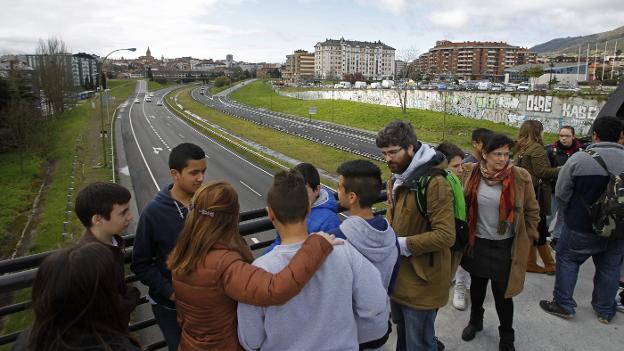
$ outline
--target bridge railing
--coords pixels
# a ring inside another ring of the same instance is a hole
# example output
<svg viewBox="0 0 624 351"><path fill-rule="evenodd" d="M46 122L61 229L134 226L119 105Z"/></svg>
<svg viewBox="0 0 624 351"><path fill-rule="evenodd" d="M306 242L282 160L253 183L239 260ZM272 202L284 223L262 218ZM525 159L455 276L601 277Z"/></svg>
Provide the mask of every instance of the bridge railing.
<svg viewBox="0 0 624 351"><path fill-rule="evenodd" d="M31 255L0 261L0 296L4 300L12 301L12 294L20 290L32 287L38 267L43 260L55 251L49 251ZM241 212L239 230L241 235L246 236L274 229L272 222L268 219L265 208ZM9 316L31 309L31 300L13 302L0 306L0 319L4 320ZM131 323L128 328L132 332L139 332L156 324L154 317ZM123 236L126 242L125 255L125 264L131 263L132 249L135 235ZM21 330L0 335L0 346L14 343L21 332ZM164 340L151 340L144 347L145 351L156 350L166 346ZM271 239L249 245L252 251L267 247L275 240ZM126 282L130 283L138 281L137 276L130 272L125 278ZM382 202L386 200L386 193L382 192L377 202ZM147 296L142 296L139 304L148 303ZM374 211L378 214L385 214L385 209ZM345 208L339 208L341 213Z"/></svg>

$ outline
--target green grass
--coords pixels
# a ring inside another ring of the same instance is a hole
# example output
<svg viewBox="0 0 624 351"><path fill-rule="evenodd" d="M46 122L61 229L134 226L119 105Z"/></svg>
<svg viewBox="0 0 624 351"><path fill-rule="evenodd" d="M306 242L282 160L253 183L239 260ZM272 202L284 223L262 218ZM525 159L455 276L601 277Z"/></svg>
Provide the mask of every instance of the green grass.
<svg viewBox="0 0 624 351"><path fill-rule="evenodd" d="M155 81L148 80L147 82L148 84L148 91L150 92L165 88L171 86L175 84L174 82L168 81L164 84L159 83Z"/></svg>
<svg viewBox="0 0 624 351"><path fill-rule="evenodd" d="M396 119L410 120L414 126L419 139L432 143L438 143L445 141L454 143L468 151L471 147L471 131L476 128L487 128L514 138L517 134L517 128L498 123L447 114L444 128L444 113L417 109L408 109L406 113L402 112L400 108L364 103L339 100L302 100L278 95L272 91L271 87L264 81L256 81L232 93L231 97L235 100L248 105L301 116L308 117L308 108L312 106L317 107L317 113L313 118L376 132L389 122ZM547 141L555 135L547 134Z"/></svg>
<svg viewBox="0 0 624 351"><path fill-rule="evenodd" d="M266 147L298 160L310 162L317 167L330 173L334 174L337 167L343 162L360 158L359 156L316 143L284 133L275 130L271 128L263 127L251 122L232 117L198 103L189 96L189 88L184 88L178 97L178 101L186 109L205 118L211 122L243 138L253 141ZM384 178L389 175L387 168L383 163L375 162L380 167L384 173ZM310 155L314 155L313 159Z"/></svg>

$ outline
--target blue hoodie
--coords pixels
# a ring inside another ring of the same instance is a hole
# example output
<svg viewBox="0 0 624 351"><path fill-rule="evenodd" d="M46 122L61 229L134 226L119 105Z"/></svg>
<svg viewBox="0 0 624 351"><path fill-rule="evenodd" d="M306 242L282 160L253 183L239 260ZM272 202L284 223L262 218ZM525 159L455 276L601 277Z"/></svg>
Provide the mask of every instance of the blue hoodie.
<svg viewBox="0 0 624 351"><path fill-rule="evenodd" d="M149 296L155 303L175 309L175 304L168 298L173 292L171 273L166 264L167 257L175 246L179 235L183 227L188 211L186 207L172 198L170 191L173 185L169 184L162 189L145 207L140 216L135 238L132 257L131 270L135 273L142 283L149 287Z"/></svg>
<svg viewBox="0 0 624 351"><path fill-rule="evenodd" d="M313 233L321 231L326 231L326 232L339 226L341 223L337 215L337 211L338 207L335 198L331 192L325 188L321 187L318 198L316 200L312 205L311 211L307 218L307 225L308 233ZM267 249L264 253L265 254L271 251L276 246L281 244L281 239L278 233L275 240Z"/></svg>

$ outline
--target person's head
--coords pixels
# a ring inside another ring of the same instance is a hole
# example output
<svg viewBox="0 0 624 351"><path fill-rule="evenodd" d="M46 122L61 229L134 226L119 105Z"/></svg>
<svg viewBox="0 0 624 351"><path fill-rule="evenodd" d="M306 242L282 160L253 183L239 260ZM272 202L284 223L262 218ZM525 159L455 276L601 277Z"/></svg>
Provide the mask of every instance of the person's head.
<svg viewBox="0 0 624 351"><path fill-rule="evenodd" d="M445 142L440 144L436 148L436 150L444 154L448 162L448 168L456 174L460 174L462 169L462 164L465 154L459 147L454 144Z"/></svg>
<svg viewBox="0 0 624 351"><path fill-rule="evenodd" d="M361 208L370 208L376 202L380 195L382 188L381 171L378 166L367 160L354 160L343 163L338 167L337 172L339 175L338 196L340 205L351 210L355 205Z"/></svg>
<svg viewBox="0 0 624 351"><path fill-rule="evenodd" d="M196 191L189 206L189 212L186 218L185 223L174 248L167 261L168 266L172 272L182 274L194 271L217 242L240 252L242 256L250 262L252 261L251 252L240 235L238 229L240 208L236 191L229 183L220 181L206 183Z"/></svg>
<svg viewBox="0 0 624 351"><path fill-rule="evenodd" d="M133 218L129 208L129 204L131 197L130 193L124 186L109 182L96 182L88 185L77 193L75 204L75 213L85 228L100 232L109 235L115 235L124 232Z"/></svg>
<svg viewBox="0 0 624 351"><path fill-rule="evenodd" d="M310 206L303 176L296 170L278 172L274 177L273 183L268 191L267 198L267 206L268 216L275 225L286 225L297 224L304 222L310 210Z"/></svg>
<svg viewBox="0 0 624 351"><path fill-rule="evenodd" d="M401 173L405 171L409 165L419 146L415 132L411 123L406 121L395 120L389 123L381 130L377 133L376 144L381 150L382 155L391 172L396 173Z"/></svg>
<svg viewBox="0 0 624 351"><path fill-rule="evenodd" d="M112 252L105 246L98 243L89 243L84 245L72 246L54 253L43 261L39 267L32 289L32 304L35 316L29 342L32 350L54 350L63 349L68 339L79 340L80 336L97 334L104 335L126 334L126 326L123 319L117 283L122 279L121 272L115 262Z"/></svg>
<svg viewBox="0 0 624 351"><path fill-rule="evenodd" d="M593 123L592 127L593 133L592 138L594 142L619 142L622 133L623 127L622 121L618 118L613 116L603 116L605 117L596 118Z"/></svg>
<svg viewBox="0 0 624 351"><path fill-rule="evenodd" d="M507 136L500 134L494 134L483 149L482 154L482 158L485 162L486 168L491 171L496 172L503 170L509 161L510 151L513 145L513 141Z"/></svg>
<svg viewBox="0 0 624 351"><path fill-rule="evenodd" d="M301 163L292 168L297 171L302 175L304 179L309 201L311 204L315 202L318 197L320 193L320 176L318 171L312 164L308 163Z"/></svg>
<svg viewBox="0 0 624 351"><path fill-rule="evenodd" d="M206 168L206 156L204 151L197 145L190 143L182 143L173 148L169 156L169 163L170 173L173 179L174 185L187 194L192 195L202 185Z"/></svg>
<svg viewBox="0 0 624 351"><path fill-rule="evenodd" d="M559 131L559 143L565 147L569 147L573 144L575 136L575 131L573 127L571 126L563 126Z"/></svg>
<svg viewBox="0 0 624 351"><path fill-rule="evenodd" d="M486 128L478 128L474 129L471 135L471 139L473 150L473 154L477 159L481 159L482 151L483 147L488 143L489 139L494 133L494 132Z"/></svg>
<svg viewBox="0 0 624 351"><path fill-rule="evenodd" d="M525 120L522 124L519 130L517 145L518 150L523 150L527 147L535 143L543 145L542 135L543 131L543 126L541 122L537 120Z"/></svg>

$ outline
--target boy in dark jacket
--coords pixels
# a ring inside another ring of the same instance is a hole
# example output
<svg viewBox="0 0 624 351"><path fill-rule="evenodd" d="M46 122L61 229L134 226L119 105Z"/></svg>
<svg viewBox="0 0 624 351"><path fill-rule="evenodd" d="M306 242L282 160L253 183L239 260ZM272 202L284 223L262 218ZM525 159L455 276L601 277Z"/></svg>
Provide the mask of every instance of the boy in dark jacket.
<svg viewBox="0 0 624 351"><path fill-rule="evenodd" d="M88 185L77 194L75 205L75 211L77 216L86 229L84 235L79 239L78 246L93 242L100 243L110 249L120 272L121 280L117 282L118 291L121 297L121 303L123 318L127 326L131 313L139 303L140 293L136 287L127 287L124 278L124 254L125 242L120 234L124 232L133 218L129 210L130 192L124 187L114 183L96 182Z"/></svg>
<svg viewBox="0 0 624 351"><path fill-rule="evenodd" d="M180 328L177 323L175 304L175 294L172 286L171 273L167 267L166 262L168 256L175 246L180 232L183 227L188 210L188 206L196 190L203 184L206 167L206 160L204 151L198 146L190 143L184 143L173 148L169 157L169 165L173 183L164 187L153 200L148 203L141 213L135 239L131 268L143 284L149 287L149 297L156 321L162 331L170 351L176 351L180 338Z"/></svg>

